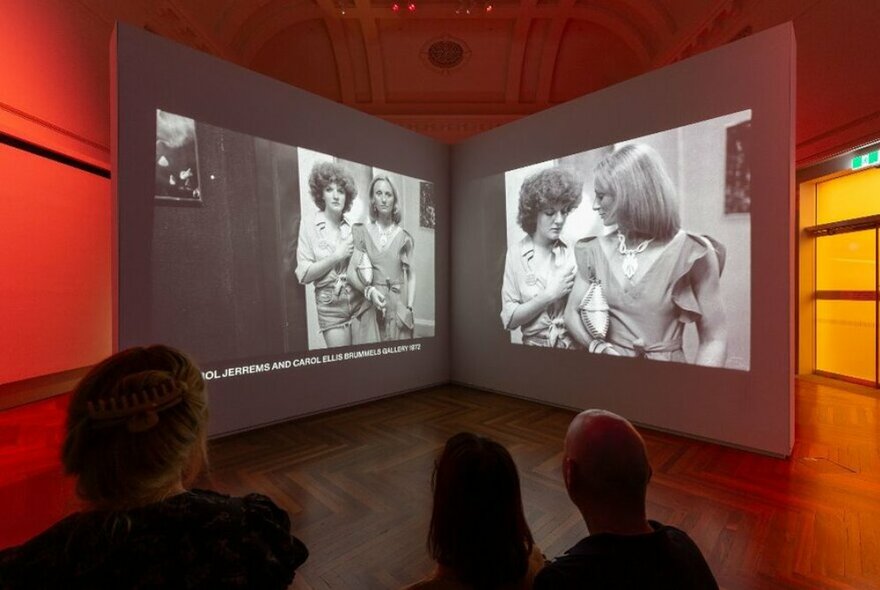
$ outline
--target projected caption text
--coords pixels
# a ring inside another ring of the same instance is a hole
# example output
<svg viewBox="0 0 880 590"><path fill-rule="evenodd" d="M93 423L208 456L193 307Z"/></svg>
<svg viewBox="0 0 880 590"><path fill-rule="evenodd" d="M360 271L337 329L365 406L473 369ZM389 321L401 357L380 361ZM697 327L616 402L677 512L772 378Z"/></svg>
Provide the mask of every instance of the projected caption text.
<svg viewBox="0 0 880 590"><path fill-rule="evenodd" d="M422 348L420 343L400 345L394 345L343 352L318 354L297 358L229 367L221 369L214 369L205 371L201 374L205 380L214 380L247 375L319 365L337 362L341 362L364 358L374 357L418 351Z"/></svg>

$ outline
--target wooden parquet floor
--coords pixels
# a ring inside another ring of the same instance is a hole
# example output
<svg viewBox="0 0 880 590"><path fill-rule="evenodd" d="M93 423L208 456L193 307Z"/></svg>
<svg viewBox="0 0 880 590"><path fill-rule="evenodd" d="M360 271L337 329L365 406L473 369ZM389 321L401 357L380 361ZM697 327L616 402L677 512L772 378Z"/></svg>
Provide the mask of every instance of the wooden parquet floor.
<svg viewBox="0 0 880 590"><path fill-rule="evenodd" d="M270 496L291 513L295 533L308 544L312 557L298 573L293 589L393 589L420 579L433 569L424 545L431 505L430 478L435 458L448 436L465 429L490 436L508 446L520 470L527 518L538 544L549 558L561 553L587 533L579 515L567 499L560 474L561 442L573 412L456 386L444 386L228 437L211 443L212 468L209 485L235 495L257 490ZM686 529L702 549L723 589L880 589L880 454L878 450L878 399L869 392L852 392L810 381L797 382L797 442L792 459L782 460L643 429L655 475L649 490L649 517Z"/></svg>

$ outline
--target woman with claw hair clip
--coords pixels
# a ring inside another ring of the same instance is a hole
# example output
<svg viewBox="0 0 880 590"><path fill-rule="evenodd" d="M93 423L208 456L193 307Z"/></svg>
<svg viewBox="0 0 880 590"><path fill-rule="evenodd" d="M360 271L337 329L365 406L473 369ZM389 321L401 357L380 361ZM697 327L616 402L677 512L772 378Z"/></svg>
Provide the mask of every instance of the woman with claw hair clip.
<svg viewBox="0 0 880 590"><path fill-rule="evenodd" d="M304 544L291 534L289 516L264 495L252 494L238 498L190 487L206 463L206 432L208 412L204 381L198 368L184 353L163 345L126 349L97 364L77 385L71 397L61 458L65 472L76 478L76 490L86 509L68 516L27 543L0 552L0 585L5 589L34 588L183 588L188 589L287 588L308 553Z"/></svg>

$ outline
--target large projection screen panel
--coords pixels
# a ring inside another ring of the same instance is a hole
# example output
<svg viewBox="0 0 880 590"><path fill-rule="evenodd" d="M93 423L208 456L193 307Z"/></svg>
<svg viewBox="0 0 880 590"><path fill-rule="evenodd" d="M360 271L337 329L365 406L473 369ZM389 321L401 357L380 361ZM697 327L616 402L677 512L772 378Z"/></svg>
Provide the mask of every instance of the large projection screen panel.
<svg viewBox="0 0 880 590"><path fill-rule="evenodd" d="M793 168L794 40L792 26L785 25L548 110L453 146L453 273L452 364L454 381L573 408L605 407L641 424L779 455L789 455L793 444ZM621 214L610 204L618 195L668 194L656 187L661 176L668 178L681 231L663 239L633 230L619 242L624 222L660 233L664 223L642 223L639 211L652 211L652 220L672 218L635 205ZM601 337L571 338L571 315L565 312L567 297L575 298L574 312L588 308ZM583 280L535 318L524 304L553 292L552 282L564 282L567 273ZM678 275L679 261L701 258L705 261ZM599 283L605 300L586 297L592 282ZM643 172L649 160L664 173ZM604 353L608 343L619 356Z"/></svg>
<svg viewBox="0 0 880 590"><path fill-rule="evenodd" d="M118 310L114 317L118 348L161 342L180 347L195 356L208 380L212 434L226 433L447 381L449 377L449 147L346 107L122 24L114 36L114 185L118 234ZM344 257L346 240L359 261L351 271ZM383 308L363 306L365 291L381 300ZM388 227L370 221L383 215L396 222ZM332 255L337 264L322 265ZM355 289L351 275L362 283Z"/></svg>

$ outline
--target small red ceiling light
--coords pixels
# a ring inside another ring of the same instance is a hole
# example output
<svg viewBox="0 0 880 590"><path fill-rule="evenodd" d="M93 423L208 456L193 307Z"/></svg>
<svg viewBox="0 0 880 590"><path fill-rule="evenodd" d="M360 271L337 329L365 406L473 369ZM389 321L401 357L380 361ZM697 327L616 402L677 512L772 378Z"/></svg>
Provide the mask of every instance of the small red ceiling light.
<svg viewBox="0 0 880 590"><path fill-rule="evenodd" d="M394 1L391 5L391 10L396 13L398 13L399 12L401 7L399 2L398 1Z"/></svg>
<svg viewBox="0 0 880 590"><path fill-rule="evenodd" d="M415 12L417 7L416 6L415 2L411 1L410 1L407 6L408 11L411 13Z"/></svg>
<svg viewBox="0 0 880 590"><path fill-rule="evenodd" d="M493 11L494 7L492 3L493 2L486 2L484 8L486 13L490 13Z"/></svg>

